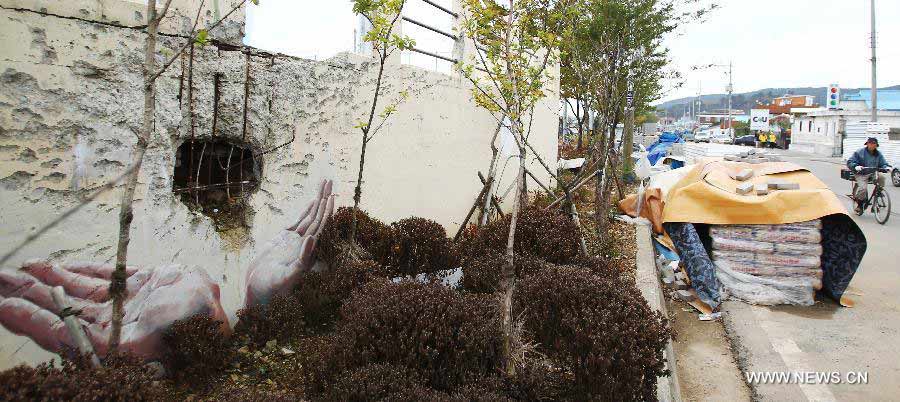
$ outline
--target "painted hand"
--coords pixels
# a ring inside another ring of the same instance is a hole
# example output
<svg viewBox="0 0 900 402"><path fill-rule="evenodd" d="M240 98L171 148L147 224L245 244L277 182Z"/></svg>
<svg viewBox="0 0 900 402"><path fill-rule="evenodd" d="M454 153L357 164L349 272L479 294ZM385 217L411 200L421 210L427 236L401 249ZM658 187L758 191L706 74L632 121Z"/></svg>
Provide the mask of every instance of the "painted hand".
<svg viewBox="0 0 900 402"><path fill-rule="evenodd" d="M247 288L245 306L250 307L255 305L268 303L275 295L287 292L295 286L301 274L312 269L315 262L313 254L317 239L324 225L325 220L331 215L334 207L334 197L332 193L332 181L324 180L321 185L317 197L311 201L299 218L297 222L285 230L261 248L260 252L250 265L246 278Z"/></svg>
<svg viewBox="0 0 900 402"><path fill-rule="evenodd" d="M0 271L0 323L11 332L29 337L46 350L58 353L76 346L59 317L50 293L51 287L63 286L73 310L82 310L78 316L97 354L103 356L107 353L112 314L112 304L108 293L109 281L115 266L106 264L76 263L59 266L42 261L27 262L18 272ZM146 269L128 268L127 287L128 291L119 350L132 353L149 360L160 358L162 334L176 321L198 314L208 314L222 322L222 333L230 332L227 318L221 306L219 288L202 268L177 265L169 265Z"/></svg>

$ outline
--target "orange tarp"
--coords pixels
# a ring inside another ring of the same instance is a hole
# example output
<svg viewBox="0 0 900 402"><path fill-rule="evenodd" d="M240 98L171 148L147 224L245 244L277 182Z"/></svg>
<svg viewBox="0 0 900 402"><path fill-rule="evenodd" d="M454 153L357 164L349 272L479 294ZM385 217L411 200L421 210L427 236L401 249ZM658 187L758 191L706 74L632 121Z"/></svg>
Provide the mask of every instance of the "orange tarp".
<svg viewBox="0 0 900 402"><path fill-rule="evenodd" d="M662 222L683 222L713 224L782 224L807 221L833 214L847 214L846 209L834 193L820 180L807 170L793 163L777 162L754 164L716 160L705 160L697 165L668 192L665 199ZM735 174L744 169L753 169L754 177L747 181L757 184L768 183L771 179L800 184L800 190L772 190L766 195L738 195L736 189L742 182L732 179L731 174Z"/></svg>

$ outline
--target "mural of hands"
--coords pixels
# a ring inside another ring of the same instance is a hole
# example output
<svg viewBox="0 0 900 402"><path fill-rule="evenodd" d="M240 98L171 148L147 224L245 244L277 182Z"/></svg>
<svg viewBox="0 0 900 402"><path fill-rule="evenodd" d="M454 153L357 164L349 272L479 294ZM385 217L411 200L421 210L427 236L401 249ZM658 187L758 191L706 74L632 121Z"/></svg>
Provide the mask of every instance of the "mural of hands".
<svg viewBox="0 0 900 402"><path fill-rule="evenodd" d="M331 216L334 207L333 182L325 179L321 185L317 196L309 204L296 222L262 247L257 256L251 263L246 277L247 287L245 307L268 303L276 295L290 291L296 284L301 274L312 269L315 263L313 256L315 245L327 218Z"/></svg>
<svg viewBox="0 0 900 402"><path fill-rule="evenodd" d="M106 356L112 317L112 302L107 292L114 265L90 263L52 264L45 261L28 261L19 271L0 270L0 325L18 335L26 336L48 351L59 353L68 348L77 349L57 311L50 292L53 287L62 286L73 309L80 312L77 316L98 356ZM175 264L148 268L128 267L127 296L119 349L149 360L158 359L162 353L162 335L174 322L199 314L207 314L222 322L222 332L227 335L231 331L227 316L222 307L219 287L201 267ZM296 222L263 246L247 271L245 307L266 303L275 295L289 291L295 286L301 274L312 269L315 263L313 256L315 244L327 218L331 215L334 207L333 183L328 179L321 183L317 197L312 200Z"/></svg>
<svg viewBox="0 0 900 402"><path fill-rule="evenodd" d="M108 293L109 282L115 266L107 264L79 263L58 266L42 261L26 262L18 272L0 271L0 323L13 333L26 336L48 351L59 353L68 348L77 349L65 326L56 313L57 309L50 293L52 287L63 286L73 310L80 310L78 318L98 355L103 356L107 353L112 316L112 303ZM161 352L161 341L164 331L176 321L198 314L207 314L222 322L222 332L230 332L227 318L221 306L219 287L202 268L177 265L167 265L144 269L129 268L127 281L128 297L126 303L119 349L149 360L158 358Z"/></svg>

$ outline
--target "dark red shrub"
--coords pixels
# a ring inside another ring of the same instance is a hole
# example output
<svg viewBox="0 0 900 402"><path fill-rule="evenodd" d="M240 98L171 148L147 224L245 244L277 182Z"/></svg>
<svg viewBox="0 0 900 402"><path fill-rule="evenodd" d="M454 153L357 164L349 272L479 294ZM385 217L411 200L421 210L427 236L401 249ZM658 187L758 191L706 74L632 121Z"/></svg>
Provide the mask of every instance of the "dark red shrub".
<svg viewBox="0 0 900 402"><path fill-rule="evenodd" d="M548 211L532 206L522 209L518 218L514 246L516 253L532 255L555 264L568 264L580 258L580 232L578 228L566 215L554 209ZM507 215L504 219L494 221L478 230L473 239L464 239L461 254L463 259L490 251L505 253L507 244L511 217Z"/></svg>
<svg viewBox="0 0 900 402"><path fill-rule="evenodd" d="M191 317L187 319L177 321L163 334L163 343L166 351L162 359L162 364L166 367L167 371L176 381L187 383L193 386L202 386L212 377L221 373L234 356L230 337L222 332L222 322L214 320L211 316L204 314Z"/></svg>
<svg viewBox="0 0 900 402"><path fill-rule="evenodd" d="M263 347L268 341L275 340L279 343L293 339L303 335L305 327L303 312L297 299L294 295L280 295L275 297L266 305L259 305L238 311L238 321L235 327L235 336L242 337L257 347Z"/></svg>
<svg viewBox="0 0 900 402"><path fill-rule="evenodd" d="M353 208L349 207L341 207L326 221L318 240L316 248L317 257L330 265L338 265L348 252L347 247L350 236ZM361 210L356 213L358 218L356 238L357 245L365 252L369 254L368 257L383 265L387 265L390 254L391 228Z"/></svg>
<svg viewBox="0 0 900 402"><path fill-rule="evenodd" d="M442 391L447 391L471 378L477 378L494 373L500 363L501 337L496 300L492 297L480 295L464 295L435 283L371 281L353 294L341 309L342 320L335 333L331 347L331 357L322 369L321 377L334 379L341 373L371 364L384 363L402 366L415 371L421 376L424 385Z"/></svg>
<svg viewBox="0 0 900 402"><path fill-rule="evenodd" d="M101 368L95 369L90 366L86 359L77 359L77 361L64 361L58 366L53 363L44 363L34 367L20 366L0 373L0 401L52 401L56 400L79 401L156 401L166 398L166 390L155 378L156 371L143 364L141 359L125 355L112 355L105 359Z"/></svg>
<svg viewBox="0 0 900 402"><path fill-rule="evenodd" d="M525 328L544 351L575 375L575 390L581 398L601 397L608 400L646 400L655 398L656 377L668 374L662 352L671 334L667 321L661 314L652 310L632 283L618 279L602 278L582 267L555 267L536 273L522 281L515 296L516 309L524 314Z"/></svg>
<svg viewBox="0 0 900 402"><path fill-rule="evenodd" d="M453 268L456 263L450 241L447 237L445 229L436 222L422 218L413 217L401 220L391 225L393 236L391 250L390 266L397 275L415 275L421 273L431 273L442 270Z"/></svg>
<svg viewBox="0 0 900 402"><path fill-rule="evenodd" d="M467 291L478 293L492 293L499 290L503 268L506 263L506 257L495 251L487 251L489 252L468 258L463 264L463 276L461 282L462 288ZM514 260L517 278L521 279L552 265L541 260L524 255L517 255Z"/></svg>
<svg viewBox="0 0 900 402"><path fill-rule="evenodd" d="M388 364L370 364L352 370L339 377L330 388L328 394L325 399L337 401L397 400L401 393L421 392L420 388L424 388L421 384L421 380L416 372L404 366Z"/></svg>
<svg viewBox="0 0 900 402"><path fill-rule="evenodd" d="M307 326L312 329L322 329L338 319L340 308L352 292L374 278L387 276L387 271L379 264L371 260L361 261L348 260L330 266L325 272L310 272L301 277L295 292L302 313Z"/></svg>

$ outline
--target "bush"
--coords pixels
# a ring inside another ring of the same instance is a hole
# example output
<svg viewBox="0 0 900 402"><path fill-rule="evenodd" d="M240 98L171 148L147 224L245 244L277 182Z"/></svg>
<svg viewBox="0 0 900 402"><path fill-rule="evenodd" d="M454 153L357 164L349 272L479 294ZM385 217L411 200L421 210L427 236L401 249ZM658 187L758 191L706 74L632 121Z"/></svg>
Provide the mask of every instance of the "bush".
<svg viewBox="0 0 900 402"><path fill-rule="evenodd" d="M421 273L431 273L446 269L453 268L456 262L450 240L447 237L445 229L436 222L422 218L413 217L401 220L391 225L393 236L391 250L390 266L394 269L397 275L415 275Z"/></svg>
<svg viewBox="0 0 900 402"><path fill-rule="evenodd" d="M348 251L347 247L350 236L350 230L352 221L353 207L341 207L326 221L318 240L316 251L318 258L324 261L330 266L340 265ZM390 253L391 228L361 210L357 213L358 224L356 236L357 245L364 251L369 254L369 257L382 265L388 265Z"/></svg>
<svg viewBox="0 0 900 402"><path fill-rule="evenodd" d="M163 341L165 352L162 361L167 370L177 381L186 382L194 386L202 386L212 377L222 372L234 356L230 337L222 332L222 322L214 320L210 315L201 314L182 320L176 321L163 335Z"/></svg>
<svg viewBox="0 0 900 402"><path fill-rule="evenodd" d="M374 261L353 261L348 259L330 267L326 272L309 272L303 275L296 289L296 296L307 327L314 329L319 329L332 323L339 318L339 311L344 302L352 292L374 278L386 276L386 270Z"/></svg>
<svg viewBox="0 0 900 402"><path fill-rule="evenodd" d="M580 231L571 219L561 212L553 209L548 211L532 206L521 209L517 224L514 247L517 254L526 254L538 257L552 263L559 264L568 264L580 258ZM462 245L464 258L489 252L505 253L508 237L511 216L507 215L504 219L494 221L478 230L473 239L463 239Z"/></svg>
<svg viewBox="0 0 900 402"><path fill-rule="evenodd" d="M461 282L462 288L467 291L478 293L492 293L499 290L503 267L506 263L506 256L494 251L490 251L486 253L468 258L463 265L463 276ZM514 261L517 278L522 279L551 265L539 259L524 255L517 255Z"/></svg>
<svg viewBox="0 0 900 402"><path fill-rule="evenodd" d="M575 374L575 390L583 399L599 396L609 400L646 400L655 398L656 377L668 374L662 352L672 333L666 319L659 313L651 310L633 284L616 278L602 278L581 267L554 267L535 274L524 280L515 296L516 305L525 315L525 328L549 355Z"/></svg>
<svg viewBox="0 0 900 402"><path fill-rule="evenodd" d="M299 307L300 303L294 295L277 295L266 305L258 305L238 311L238 321L235 327L235 335L246 338L249 342L257 347L263 347L269 340L275 340L281 343L298 337L304 334L305 322L304 324L303 310Z"/></svg>
<svg viewBox="0 0 900 402"><path fill-rule="evenodd" d="M0 373L0 400L8 401L17 400L43 400L94 401L154 401L164 399L166 391L154 377L155 371L144 365L141 359L126 355L110 355L104 361L104 366L95 370L89 364L87 359L76 359L76 361L64 361L57 367L53 362L40 364L36 367L20 366Z"/></svg>
<svg viewBox="0 0 900 402"><path fill-rule="evenodd" d="M326 361L317 370L318 383L334 380L342 373L371 364L384 363L405 367L418 373L426 386L442 391L447 391L471 378L477 378L493 373L500 363L501 349L501 336L496 299L480 295L464 295L435 283L372 281L354 293L341 309L342 320L329 346L320 349L328 351L318 359Z"/></svg>
<svg viewBox="0 0 900 402"><path fill-rule="evenodd" d="M330 389L326 399L340 401L396 400L396 395L417 388L421 388L421 381L417 373L403 366L387 364L371 364L354 369L339 378Z"/></svg>

